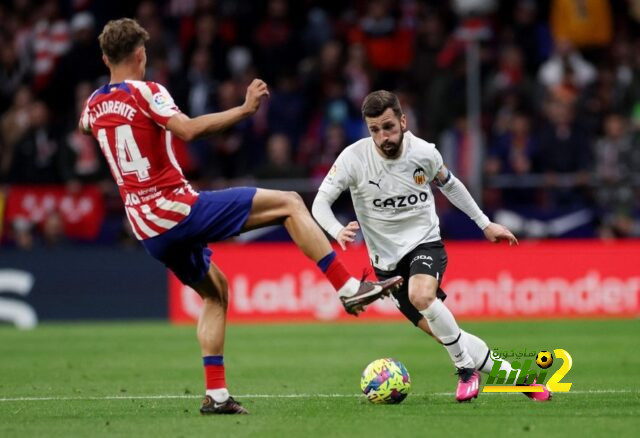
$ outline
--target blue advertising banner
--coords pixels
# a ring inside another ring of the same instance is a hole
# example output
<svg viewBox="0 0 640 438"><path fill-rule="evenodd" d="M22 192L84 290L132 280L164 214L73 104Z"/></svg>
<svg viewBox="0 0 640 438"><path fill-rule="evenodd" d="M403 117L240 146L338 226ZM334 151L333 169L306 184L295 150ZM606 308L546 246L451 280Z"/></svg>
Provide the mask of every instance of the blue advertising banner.
<svg viewBox="0 0 640 438"><path fill-rule="evenodd" d="M75 247L71 248L41 249L27 252L10 249L0 249L0 323L10 323L23 328L33 327L39 321L46 320L113 319L168 318L167 292L167 273L163 265L150 257L142 249L124 250L115 248Z"/></svg>

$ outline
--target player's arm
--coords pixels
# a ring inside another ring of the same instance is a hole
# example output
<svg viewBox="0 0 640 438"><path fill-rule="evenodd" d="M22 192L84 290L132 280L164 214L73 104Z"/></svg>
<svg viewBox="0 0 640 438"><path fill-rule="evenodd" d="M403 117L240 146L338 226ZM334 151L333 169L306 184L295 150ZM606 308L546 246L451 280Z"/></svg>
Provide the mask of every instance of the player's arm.
<svg viewBox="0 0 640 438"><path fill-rule="evenodd" d="M335 239L344 251L346 248L346 244L354 241L358 229L360 228L358 222L353 221L345 226L339 222L332 211L331 207L340 194L355 183L357 173L352 164L354 159L351 155L350 148L346 148L339 156L319 187L318 192L314 200L311 211L313 216L322 228L331 236Z"/></svg>
<svg viewBox="0 0 640 438"><path fill-rule="evenodd" d="M88 106L89 99L88 98L81 113L81 115L78 124L78 128L79 132L85 135L92 135L92 133L89 121L90 121Z"/></svg>
<svg viewBox="0 0 640 438"><path fill-rule="evenodd" d="M338 221L333 212L331 207L337 198L337 195L331 195L323 191L318 191L313 203L311 211L313 216L323 229L336 240L342 249L346 250L346 244L354 241L359 225L357 221L353 221L344 226Z"/></svg>
<svg viewBox="0 0 640 438"><path fill-rule="evenodd" d="M208 136L225 129L245 118L254 114L259 109L261 98L270 95L266 83L258 79L254 79L247 89L245 100L243 104L222 112L207 114L193 118L191 118L182 113L177 113L170 118L167 124L167 129L185 141L189 141Z"/></svg>
<svg viewBox="0 0 640 438"><path fill-rule="evenodd" d="M483 232L486 238L492 242L498 242L504 240L508 241L510 245L519 244L514 235L505 227L499 224L491 222L485 214L484 214L462 182L455 177L443 164L436 175L433 181L452 204L468 215L478 226Z"/></svg>

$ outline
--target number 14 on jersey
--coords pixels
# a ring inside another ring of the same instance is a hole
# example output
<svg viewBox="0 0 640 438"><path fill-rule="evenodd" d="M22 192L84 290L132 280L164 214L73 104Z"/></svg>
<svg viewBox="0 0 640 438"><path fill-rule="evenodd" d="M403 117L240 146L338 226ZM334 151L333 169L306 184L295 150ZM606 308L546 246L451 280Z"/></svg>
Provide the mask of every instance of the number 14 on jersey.
<svg viewBox="0 0 640 438"><path fill-rule="evenodd" d="M138 181L144 181L149 179L150 162L146 157L142 157L138 146L134 138L132 129L130 125L120 125L115 128L115 147L117 158L117 162L114 158L110 148L107 136L106 129L100 129L97 134L98 140L101 148L106 158L118 186L124 184L122 175L133 174L137 176Z"/></svg>

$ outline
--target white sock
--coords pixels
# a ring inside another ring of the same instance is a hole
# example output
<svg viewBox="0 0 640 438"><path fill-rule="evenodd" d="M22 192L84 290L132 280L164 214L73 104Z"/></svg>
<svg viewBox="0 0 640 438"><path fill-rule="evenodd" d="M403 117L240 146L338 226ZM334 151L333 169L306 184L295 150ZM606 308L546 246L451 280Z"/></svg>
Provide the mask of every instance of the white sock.
<svg viewBox="0 0 640 438"><path fill-rule="evenodd" d="M462 334L460 341L471 357L473 361L475 369L485 373L489 373L493 364L493 362L490 357L490 351L486 343L478 337L463 330L461 330Z"/></svg>
<svg viewBox="0 0 640 438"><path fill-rule="evenodd" d="M466 348L473 360L476 369L484 373L489 374L492 369L494 364L494 360L491 356L491 352L485 342L478 337L462 330L462 334L461 341ZM500 369L507 371L507 379L513 369L508 361L502 360ZM517 370L516 380L520 371L521 370Z"/></svg>
<svg viewBox="0 0 640 438"><path fill-rule="evenodd" d="M444 305L440 299L436 299L428 308L419 312L427 319L430 329L437 338L441 340L444 346L447 350L452 360L457 368L474 368L474 363L464 346L460 341L462 333L449 309Z"/></svg>
<svg viewBox="0 0 640 438"><path fill-rule="evenodd" d="M352 277L337 291L340 297L350 297L356 294L360 286L360 281Z"/></svg>
<svg viewBox="0 0 640 438"><path fill-rule="evenodd" d="M208 395L212 397L215 402L220 403L221 403L225 401L229 398L229 393L227 389L228 388L220 388L216 389L207 389L206 391L206 395Z"/></svg>

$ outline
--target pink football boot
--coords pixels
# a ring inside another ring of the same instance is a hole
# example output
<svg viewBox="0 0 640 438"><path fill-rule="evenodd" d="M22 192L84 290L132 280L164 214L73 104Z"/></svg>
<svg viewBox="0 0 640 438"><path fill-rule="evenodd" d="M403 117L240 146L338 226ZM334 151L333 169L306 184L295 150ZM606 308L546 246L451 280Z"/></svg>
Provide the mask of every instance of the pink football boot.
<svg viewBox="0 0 640 438"><path fill-rule="evenodd" d="M528 385L529 386L542 387L544 391L540 392L524 392L523 394L533 401L540 402L550 401L552 397L552 393L547 389L545 385L536 383L536 379L534 379L532 384Z"/></svg>
<svg viewBox="0 0 640 438"><path fill-rule="evenodd" d="M458 369L457 373L459 377L456 393L456 400L459 402L469 401L474 398L477 398L481 381L481 377L479 372L470 368Z"/></svg>

